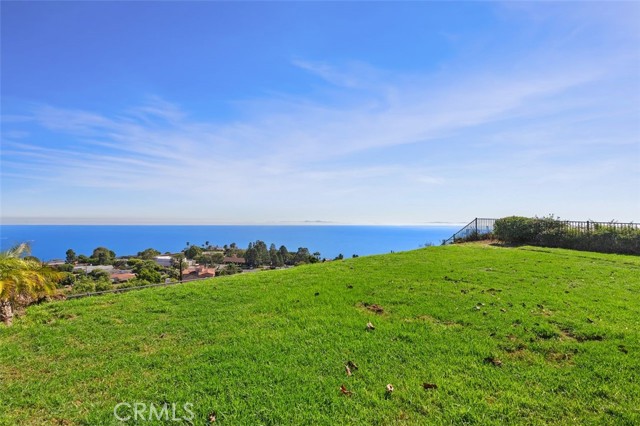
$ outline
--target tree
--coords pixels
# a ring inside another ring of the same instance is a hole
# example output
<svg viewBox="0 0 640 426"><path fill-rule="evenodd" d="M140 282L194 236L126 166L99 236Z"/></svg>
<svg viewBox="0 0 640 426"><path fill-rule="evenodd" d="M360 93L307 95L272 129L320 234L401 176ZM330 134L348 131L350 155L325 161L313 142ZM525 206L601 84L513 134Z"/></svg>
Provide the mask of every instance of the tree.
<svg viewBox="0 0 640 426"><path fill-rule="evenodd" d="M141 280L144 280L153 283L160 283L162 280L162 276L160 272L156 270L146 268L142 268L139 272L136 273L136 277Z"/></svg>
<svg viewBox="0 0 640 426"><path fill-rule="evenodd" d="M30 253L30 247L26 242L0 253L0 319L8 326L12 324L15 305L19 298L37 299L54 292L57 282L62 278L62 274L33 260L24 259L24 255Z"/></svg>
<svg viewBox="0 0 640 426"><path fill-rule="evenodd" d="M115 259L113 262L113 264L114 268L119 269L125 269L128 263L128 259L124 259L120 258L122 259Z"/></svg>
<svg viewBox="0 0 640 426"><path fill-rule="evenodd" d="M218 253L213 253L209 255L212 261L212 264L222 264L224 261L224 257L223 253L217 252Z"/></svg>
<svg viewBox="0 0 640 426"><path fill-rule="evenodd" d="M63 272L73 272L74 266L70 264L68 264L64 263L66 264L56 265L52 266L52 268L58 271Z"/></svg>
<svg viewBox="0 0 640 426"><path fill-rule="evenodd" d="M151 260L160 255L161 254L159 251L152 248L148 248L140 252L138 252L137 257L147 260Z"/></svg>
<svg viewBox="0 0 640 426"><path fill-rule="evenodd" d="M300 247L293 257L294 264L298 264L307 263L311 262L312 257L308 249L304 247Z"/></svg>
<svg viewBox="0 0 640 426"><path fill-rule="evenodd" d="M137 273L144 269L157 270L161 268L157 263L151 260L137 260L139 261L132 263L134 264L129 263L132 265L132 269L134 273Z"/></svg>
<svg viewBox="0 0 640 426"><path fill-rule="evenodd" d="M105 280L110 280L110 275L107 271L99 269L96 269L88 273L88 276L94 280L94 281Z"/></svg>
<svg viewBox="0 0 640 426"><path fill-rule="evenodd" d="M65 262L68 264L73 264L77 261L77 257L75 251L72 249L68 249L66 252L66 258Z"/></svg>
<svg viewBox="0 0 640 426"><path fill-rule="evenodd" d="M195 245L192 245L187 249L184 252L187 259L194 259L198 256L202 254L203 250L199 247Z"/></svg>
<svg viewBox="0 0 640 426"><path fill-rule="evenodd" d="M279 249L279 251L280 257L281 257L284 264L290 264L291 262L290 255L287 249L283 244Z"/></svg>
<svg viewBox="0 0 640 426"><path fill-rule="evenodd" d="M185 258L184 254L180 253L173 257L172 262L172 268L174 268L175 274L178 280L182 281L182 271L188 268L188 263Z"/></svg>
<svg viewBox="0 0 640 426"><path fill-rule="evenodd" d="M252 243L250 242L244 256L247 266L251 268L257 266L258 259L257 252L254 248Z"/></svg>
<svg viewBox="0 0 640 426"><path fill-rule="evenodd" d="M224 248L224 255L228 257L233 257L235 254L236 256L238 251L237 244L235 243L231 243L229 246L225 245Z"/></svg>
<svg viewBox="0 0 640 426"><path fill-rule="evenodd" d="M162 275L160 271L160 266L152 260L137 260L132 267L133 272L136 274L136 278L154 283L159 283L162 279Z"/></svg>
<svg viewBox="0 0 640 426"><path fill-rule="evenodd" d="M284 263L281 256L279 252L276 248L275 244L271 244L269 249L270 265L280 267L284 265Z"/></svg>
<svg viewBox="0 0 640 426"><path fill-rule="evenodd" d="M114 252L105 247L99 247L94 250L92 254L91 259L95 259L90 263L101 265L108 265L112 263L116 256Z"/></svg>
<svg viewBox="0 0 640 426"><path fill-rule="evenodd" d="M247 249L244 254L245 261L249 267L258 267L264 265L271 264L271 259L266 245L267 244L260 240L258 240L254 243L250 243Z"/></svg>
<svg viewBox="0 0 640 426"><path fill-rule="evenodd" d="M237 265L232 263L229 263L219 270L217 273L219 276L230 275L236 274L241 272L241 268Z"/></svg>
<svg viewBox="0 0 640 426"><path fill-rule="evenodd" d="M136 267L144 262L144 260L137 258L130 258L127 260L127 264L131 269L135 269Z"/></svg>
<svg viewBox="0 0 640 426"><path fill-rule="evenodd" d="M260 240L257 240L254 245L254 248L256 252L256 260L257 266L261 266L270 264L271 262L268 249L266 243Z"/></svg>
<svg viewBox="0 0 640 426"><path fill-rule="evenodd" d="M203 264L207 266L211 266L223 263L224 259L224 254L216 252L214 253L210 253L202 254L195 259L199 264Z"/></svg>

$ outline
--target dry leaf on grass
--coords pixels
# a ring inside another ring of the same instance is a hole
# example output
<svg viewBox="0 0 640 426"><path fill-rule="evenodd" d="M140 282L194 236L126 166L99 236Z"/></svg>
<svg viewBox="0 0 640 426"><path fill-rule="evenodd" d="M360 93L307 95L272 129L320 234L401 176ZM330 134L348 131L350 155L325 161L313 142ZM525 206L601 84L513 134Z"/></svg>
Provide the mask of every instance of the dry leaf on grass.
<svg viewBox="0 0 640 426"><path fill-rule="evenodd" d="M347 389L343 383L340 387L340 389L341 393L347 396L351 396L352 395L352 391L347 390Z"/></svg>
<svg viewBox="0 0 640 426"><path fill-rule="evenodd" d="M423 387L425 390L432 389L436 389L439 387L435 384L425 382L424 384L423 382Z"/></svg>
<svg viewBox="0 0 640 426"><path fill-rule="evenodd" d="M358 365L353 362L349 360L347 363L347 367L354 371L357 370L358 370Z"/></svg>
<svg viewBox="0 0 640 426"><path fill-rule="evenodd" d="M345 368L347 376L351 376L352 374L351 370L347 364L345 367Z"/></svg>
<svg viewBox="0 0 640 426"><path fill-rule="evenodd" d="M386 392L388 393L392 393L394 390L394 388L392 384L387 384L386 387Z"/></svg>
<svg viewBox="0 0 640 426"><path fill-rule="evenodd" d="M369 330L375 330L375 326L370 322L368 322L366 326L366 329Z"/></svg>
<svg viewBox="0 0 640 426"><path fill-rule="evenodd" d="M380 306L376 304L374 304L370 306L367 308L377 313L383 313L384 311L384 309Z"/></svg>

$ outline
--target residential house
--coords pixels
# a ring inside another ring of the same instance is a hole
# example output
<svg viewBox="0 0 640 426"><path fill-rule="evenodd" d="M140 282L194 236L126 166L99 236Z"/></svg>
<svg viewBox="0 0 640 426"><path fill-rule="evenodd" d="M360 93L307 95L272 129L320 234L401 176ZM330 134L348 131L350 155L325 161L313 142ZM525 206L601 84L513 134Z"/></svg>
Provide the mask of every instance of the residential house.
<svg viewBox="0 0 640 426"><path fill-rule="evenodd" d="M120 283L128 281L128 280L136 278L136 274L130 271L116 271L110 275L111 281L115 283Z"/></svg>
<svg viewBox="0 0 640 426"><path fill-rule="evenodd" d="M88 274L89 273L95 270L103 270L109 273L111 273L115 270L113 265L93 265L83 264L79 264L74 267L73 271L83 271Z"/></svg>
<svg viewBox="0 0 640 426"><path fill-rule="evenodd" d="M223 263L227 264L229 263L233 263L239 265L243 265L246 263L245 258L239 257L238 258L235 254L234 256L228 257L224 257Z"/></svg>
<svg viewBox="0 0 640 426"><path fill-rule="evenodd" d="M193 266L189 267L183 271L182 281L186 281L198 279L215 277L216 272L216 268L208 268L202 265Z"/></svg>
<svg viewBox="0 0 640 426"><path fill-rule="evenodd" d="M171 266L173 261L173 257L169 255L160 255L162 256L157 256L153 259L157 264L163 267L169 267Z"/></svg>

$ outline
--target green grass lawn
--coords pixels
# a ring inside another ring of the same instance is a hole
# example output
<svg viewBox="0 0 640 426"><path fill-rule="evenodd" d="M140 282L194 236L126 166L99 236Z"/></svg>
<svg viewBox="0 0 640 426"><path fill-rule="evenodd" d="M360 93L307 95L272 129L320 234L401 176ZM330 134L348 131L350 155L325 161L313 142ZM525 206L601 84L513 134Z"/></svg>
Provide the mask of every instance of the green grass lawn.
<svg viewBox="0 0 640 426"><path fill-rule="evenodd" d="M640 424L640 257L530 247L506 248L473 244L458 246L433 247L410 252L360 258L299 267L290 270L255 273L115 295L35 305L10 328L0 327L0 424L120 425L113 415L117 403L177 404L177 417L184 416L183 404L192 403L193 424L208 425L208 414L216 412L216 424L260 425L361 424ZM190 424L184 420L138 421L138 424ZM349 377L344 366L350 361L358 365ZM126 405L119 414L134 416ZM423 383L437 384L437 389L424 389ZM394 385L394 393L385 393L386 384ZM341 393L341 384L353 394ZM367 321L376 327L367 332Z"/></svg>

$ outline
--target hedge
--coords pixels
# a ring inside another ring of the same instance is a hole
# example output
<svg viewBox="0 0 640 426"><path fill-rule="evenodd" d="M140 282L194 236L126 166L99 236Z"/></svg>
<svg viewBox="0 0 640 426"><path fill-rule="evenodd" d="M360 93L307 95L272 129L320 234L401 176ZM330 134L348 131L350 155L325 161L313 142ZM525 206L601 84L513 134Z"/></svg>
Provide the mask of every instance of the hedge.
<svg viewBox="0 0 640 426"><path fill-rule="evenodd" d="M631 227L619 227L594 224L593 228L588 231L570 227L567 222L561 221L551 218L531 218L512 216L496 220L493 233L498 240L510 244L526 244L549 247L553 247L609 253L632 254L640 255L640 229Z"/></svg>

